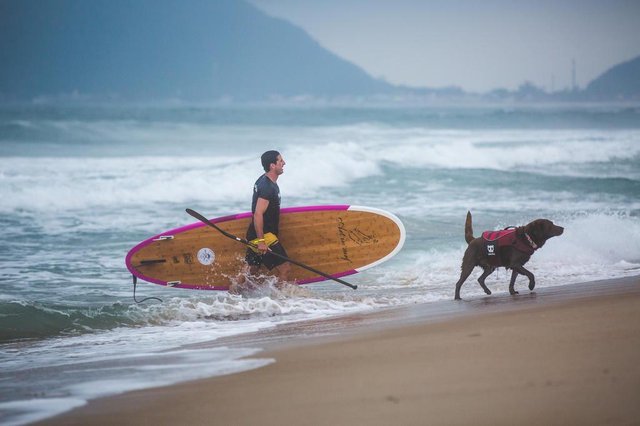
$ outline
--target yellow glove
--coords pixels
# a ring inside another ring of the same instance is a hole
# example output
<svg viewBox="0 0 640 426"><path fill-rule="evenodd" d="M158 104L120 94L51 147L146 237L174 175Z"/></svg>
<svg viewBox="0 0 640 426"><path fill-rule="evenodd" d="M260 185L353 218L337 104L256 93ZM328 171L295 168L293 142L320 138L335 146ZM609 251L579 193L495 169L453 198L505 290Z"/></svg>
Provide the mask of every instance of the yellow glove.
<svg viewBox="0 0 640 426"><path fill-rule="evenodd" d="M250 243L253 245L249 247L255 252L260 253L257 249L258 244L261 242L265 242L268 247L269 247L278 242L278 237L274 234L269 232L263 235L265 236L261 239L257 238L250 241Z"/></svg>

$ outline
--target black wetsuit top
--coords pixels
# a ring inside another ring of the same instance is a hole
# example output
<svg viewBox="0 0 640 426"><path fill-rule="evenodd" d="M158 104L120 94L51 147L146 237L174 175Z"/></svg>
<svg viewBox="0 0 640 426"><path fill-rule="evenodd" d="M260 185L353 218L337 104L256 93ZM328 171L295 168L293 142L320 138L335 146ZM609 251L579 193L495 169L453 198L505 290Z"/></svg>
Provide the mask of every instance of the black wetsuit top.
<svg viewBox="0 0 640 426"><path fill-rule="evenodd" d="M278 236L279 228L280 204L280 193L278 185L270 179L264 174L254 184L251 212L255 213L258 198L262 198L268 200L269 204L263 216L263 233L271 232ZM253 218L247 231L247 239L251 240L257 237L253 221Z"/></svg>

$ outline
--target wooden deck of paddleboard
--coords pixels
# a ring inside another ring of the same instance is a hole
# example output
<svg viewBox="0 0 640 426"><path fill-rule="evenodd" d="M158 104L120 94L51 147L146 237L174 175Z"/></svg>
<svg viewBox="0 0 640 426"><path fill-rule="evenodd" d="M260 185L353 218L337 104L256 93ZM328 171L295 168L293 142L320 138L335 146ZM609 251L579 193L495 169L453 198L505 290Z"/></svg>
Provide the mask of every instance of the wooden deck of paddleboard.
<svg viewBox="0 0 640 426"><path fill-rule="evenodd" d="M375 211L339 210L283 210L280 221L280 240L287 251L289 257L331 275L347 275L372 265L388 256L398 248L404 238L404 230L400 222ZM237 275L243 271L246 246L203 224L196 224L157 236L142 243L133 249L127 259L129 269L139 278L159 284L173 283L177 287L204 289L226 289ZM244 237L251 217L246 216L222 221L213 220L217 226L233 235ZM319 281L324 278L292 264L291 279L301 283ZM210 265L201 264L197 255L202 248L210 248L216 260ZM162 239L158 237L172 235L173 239Z"/></svg>

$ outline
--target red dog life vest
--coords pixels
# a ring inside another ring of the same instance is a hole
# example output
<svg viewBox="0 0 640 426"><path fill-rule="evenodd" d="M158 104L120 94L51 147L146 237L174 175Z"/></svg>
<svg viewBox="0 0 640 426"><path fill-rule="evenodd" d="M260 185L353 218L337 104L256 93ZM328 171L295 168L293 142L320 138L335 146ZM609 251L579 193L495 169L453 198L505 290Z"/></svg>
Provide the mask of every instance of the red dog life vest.
<svg viewBox="0 0 640 426"><path fill-rule="evenodd" d="M535 245L532 240L530 243L523 239L518 237L515 227L508 229L497 231L486 231L482 233L482 238L484 239L489 263L493 266L507 266L505 265L501 265L500 254L499 254L502 247L509 246L527 254L532 255L537 247Z"/></svg>

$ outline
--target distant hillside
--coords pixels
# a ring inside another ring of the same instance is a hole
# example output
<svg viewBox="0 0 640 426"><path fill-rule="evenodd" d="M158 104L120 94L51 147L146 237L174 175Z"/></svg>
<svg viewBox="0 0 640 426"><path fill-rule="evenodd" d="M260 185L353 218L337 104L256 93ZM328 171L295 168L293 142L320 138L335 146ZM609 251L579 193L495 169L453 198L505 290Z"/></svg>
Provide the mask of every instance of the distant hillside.
<svg viewBox="0 0 640 426"><path fill-rule="evenodd" d="M75 93L126 99L153 98L214 99L224 97L236 99L262 99L273 95L284 96L310 95L315 96L368 95L389 92L394 87L371 77L360 68L324 49L301 29L282 20L270 17L248 3L237 0L0 0L0 99L27 98L43 95L64 96Z"/></svg>
<svg viewBox="0 0 640 426"><path fill-rule="evenodd" d="M589 98L597 100L640 100L640 56L629 61L616 65L591 82L583 93Z"/></svg>

